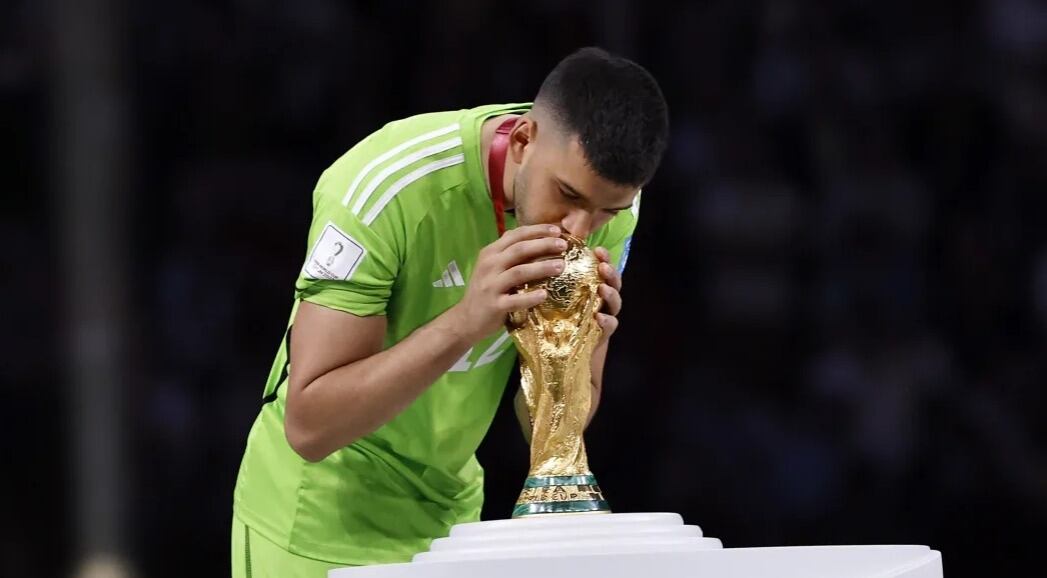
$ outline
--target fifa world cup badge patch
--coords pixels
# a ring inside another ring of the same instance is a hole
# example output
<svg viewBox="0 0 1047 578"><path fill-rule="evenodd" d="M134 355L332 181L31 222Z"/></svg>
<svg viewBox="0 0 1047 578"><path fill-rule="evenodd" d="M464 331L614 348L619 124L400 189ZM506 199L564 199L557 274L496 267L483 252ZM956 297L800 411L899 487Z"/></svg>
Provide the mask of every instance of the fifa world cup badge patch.
<svg viewBox="0 0 1047 578"><path fill-rule="evenodd" d="M314 279L347 280L351 277L366 254L364 247L349 235L332 223L328 222L315 243L310 253L303 270L306 276Z"/></svg>

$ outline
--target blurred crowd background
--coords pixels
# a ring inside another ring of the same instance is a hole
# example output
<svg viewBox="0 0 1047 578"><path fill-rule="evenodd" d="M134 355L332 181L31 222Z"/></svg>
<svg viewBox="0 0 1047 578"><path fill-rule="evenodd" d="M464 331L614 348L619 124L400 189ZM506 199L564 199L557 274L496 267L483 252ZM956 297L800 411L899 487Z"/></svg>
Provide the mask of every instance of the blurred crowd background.
<svg viewBox="0 0 1047 578"><path fill-rule="evenodd" d="M422 112L530 100L548 69L576 47L597 44L641 62L659 79L670 105L673 138L661 171L645 191L642 216L625 277L623 323L613 342L602 408L587 437L594 470L616 511L675 511L730 547L816 544L919 543L942 550L947 576L1028 575L1045 566L1034 545L1047 531L1047 6L1035 0L794 0L446 2L278 0L116 2L7 0L0 4L0 176L0 290L4 303L0 392L4 398L0 576L71 576L87 552L109 549L126 555L137 577L227 576L232 489L243 446L291 305L294 280L304 258L313 184L329 163L384 122ZM526 473L527 449L506 405L479 454L489 476L485 518L506 518Z"/></svg>

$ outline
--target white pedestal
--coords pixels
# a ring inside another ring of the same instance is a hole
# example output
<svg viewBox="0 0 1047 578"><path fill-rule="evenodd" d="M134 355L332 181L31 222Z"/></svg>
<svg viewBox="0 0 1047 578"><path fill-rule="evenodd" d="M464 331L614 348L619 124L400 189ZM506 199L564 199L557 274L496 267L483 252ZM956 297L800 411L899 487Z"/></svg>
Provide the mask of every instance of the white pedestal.
<svg viewBox="0 0 1047 578"><path fill-rule="evenodd" d="M941 554L924 546L898 545L864 546L827 546L724 549L718 539L704 537L699 526L684 525L680 515L667 513L595 514L553 515L455 525L449 537L433 541L430 551L416 555L411 563L339 569L329 572L329 578L536 578L580 578L588 576L611 578L942 578Z"/></svg>

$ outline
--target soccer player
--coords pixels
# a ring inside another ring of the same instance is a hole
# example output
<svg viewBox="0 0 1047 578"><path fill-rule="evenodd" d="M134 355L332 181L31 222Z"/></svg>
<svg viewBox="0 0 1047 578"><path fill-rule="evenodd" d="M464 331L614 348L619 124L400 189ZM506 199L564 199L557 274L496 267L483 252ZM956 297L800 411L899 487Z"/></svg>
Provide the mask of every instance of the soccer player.
<svg viewBox="0 0 1047 578"><path fill-rule="evenodd" d="M593 411L598 403L608 342L618 324L620 279L639 212L640 188L652 178L667 144L668 110L656 80L638 64L589 47L567 57L547 76L532 104L489 105L473 109L420 115L388 124L352 148L321 175L313 194L313 220L288 326L265 388L261 409L249 435L234 494L232 557L234 576L321 577L332 567L408 561L456 524L478 520L483 496L483 471L474 454L492 420L517 355L503 325L509 312L540 304L545 292L514 293L517 286L556 274L562 269L563 231L588 240L601 261L603 310L596 315L604 334L592 357Z"/></svg>

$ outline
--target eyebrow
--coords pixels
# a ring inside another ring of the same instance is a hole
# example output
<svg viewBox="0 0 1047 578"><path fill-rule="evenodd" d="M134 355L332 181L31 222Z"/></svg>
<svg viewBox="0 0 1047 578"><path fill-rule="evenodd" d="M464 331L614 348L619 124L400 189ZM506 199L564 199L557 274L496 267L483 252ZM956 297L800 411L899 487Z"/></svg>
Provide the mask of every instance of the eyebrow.
<svg viewBox="0 0 1047 578"><path fill-rule="evenodd" d="M557 181L562 188L575 195L584 199L589 200L588 196L582 193L561 179L557 179ZM631 208L633 203L630 203L621 207L615 207L604 209L610 211L622 211Z"/></svg>

